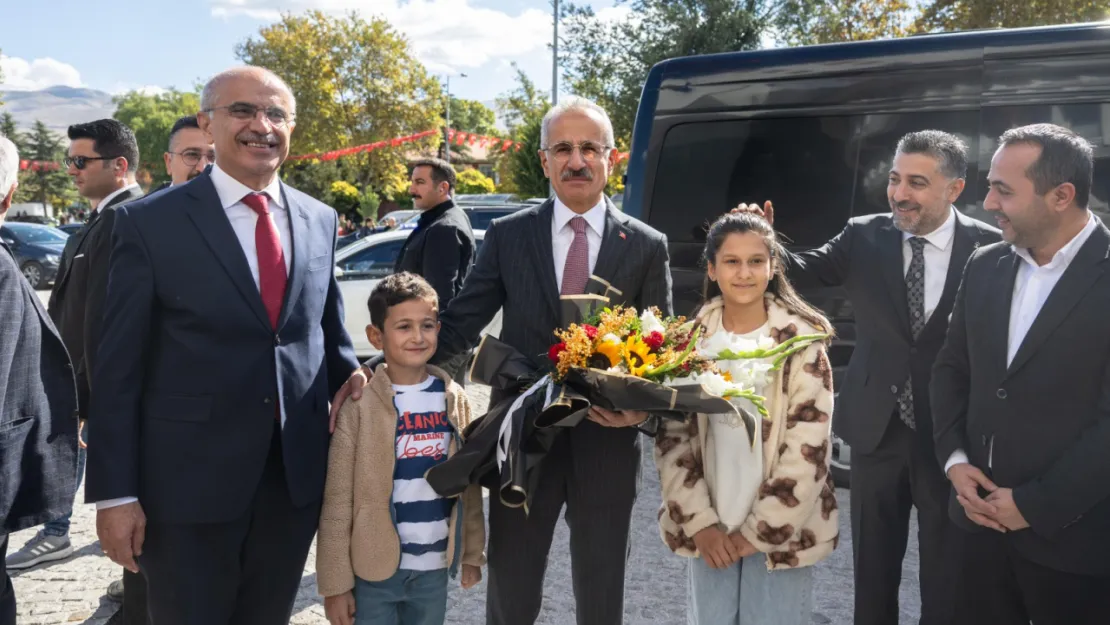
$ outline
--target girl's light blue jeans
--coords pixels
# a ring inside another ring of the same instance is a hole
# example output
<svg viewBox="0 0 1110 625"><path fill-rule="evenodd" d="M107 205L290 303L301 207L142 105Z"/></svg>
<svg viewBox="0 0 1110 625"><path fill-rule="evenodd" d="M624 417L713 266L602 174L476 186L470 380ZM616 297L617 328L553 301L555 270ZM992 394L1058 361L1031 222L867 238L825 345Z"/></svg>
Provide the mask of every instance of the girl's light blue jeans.
<svg viewBox="0 0 1110 625"><path fill-rule="evenodd" d="M687 621L689 625L809 625L812 619L814 576L812 567L767 571L764 553L756 553L723 570L713 569L701 558L690 558L688 565L689 576Z"/></svg>

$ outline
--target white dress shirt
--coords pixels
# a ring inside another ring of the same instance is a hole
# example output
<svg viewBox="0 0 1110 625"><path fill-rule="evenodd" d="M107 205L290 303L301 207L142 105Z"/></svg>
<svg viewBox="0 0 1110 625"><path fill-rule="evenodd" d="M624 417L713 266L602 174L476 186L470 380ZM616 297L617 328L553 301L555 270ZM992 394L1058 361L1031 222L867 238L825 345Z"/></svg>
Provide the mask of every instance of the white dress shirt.
<svg viewBox="0 0 1110 625"><path fill-rule="evenodd" d="M1048 263L1040 266L1026 248L1014 248L1014 252L1023 261L1018 267L1013 290L1008 330L1007 367L1011 364L1028 332L1054 288L1080 250L1099 224L1091 213L1083 229L1058 251ZM952 453L944 467L945 475L953 465L970 462L963 448ZM993 437L988 457L989 467L993 456Z"/></svg>
<svg viewBox="0 0 1110 625"><path fill-rule="evenodd" d="M951 258L956 222L955 208L950 208L949 216L941 226L929 234L919 236L929 243L923 247L923 253L925 266L924 293L925 322L929 320L940 301L945 285ZM912 258L912 249L909 241L917 235L903 233L903 276L908 273Z"/></svg>
<svg viewBox="0 0 1110 625"><path fill-rule="evenodd" d="M243 249L256 285L260 289L255 230L259 214L242 202L242 198L255 191L228 175L214 164L210 175L223 208ZM290 272L292 255L290 223L288 211L284 205L279 181L276 175L274 181L261 192L269 196L269 209L276 224L283 251L287 272ZM99 510L139 501L136 497L130 496L95 503ZM103 205L109 200L125 190L121 189L104 199L99 205Z"/></svg>
<svg viewBox="0 0 1110 625"><path fill-rule="evenodd" d="M552 232L553 254L557 283L561 291L563 274L567 257L574 239L575 233L569 222L573 217L580 216L584 218L589 226L586 230L588 246L588 264L589 270L592 276L597 261L605 226L607 205L603 196L600 202L584 214L579 215L566 206L557 196L554 202L554 211L552 223Z"/></svg>
<svg viewBox="0 0 1110 625"><path fill-rule="evenodd" d="M136 183L132 183L132 184L116 190L101 200L94 209L99 210L102 206L107 206L110 201L116 197L132 189L140 189L140 186Z"/></svg>

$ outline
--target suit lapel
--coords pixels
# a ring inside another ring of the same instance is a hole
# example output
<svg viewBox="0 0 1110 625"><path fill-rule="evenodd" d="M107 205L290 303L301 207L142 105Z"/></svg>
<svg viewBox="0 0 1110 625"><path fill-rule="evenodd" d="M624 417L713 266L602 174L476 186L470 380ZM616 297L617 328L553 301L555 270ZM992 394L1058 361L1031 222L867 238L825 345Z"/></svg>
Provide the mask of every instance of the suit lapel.
<svg viewBox="0 0 1110 625"><path fill-rule="evenodd" d="M907 338L911 336L906 284L903 269L904 261L902 248L903 244L903 233L891 224L881 229L878 234L878 239L880 267L887 285L887 291L891 299L901 331Z"/></svg>
<svg viewBox="0 0 1110 625"><path fill-rule="evenodd" d="M1110 234L1100 222L1096 229L1082 247L1050 293L1046 301L1027 332L1007 371L1007 376L1012 376L1025 364L1088 292L1090 288L1102 275L1105 270L1110 244ZM1004 318L1008 327L1009 315Z"/></svg>
<svg viewBox="0 0 1110 625"><path fill-rule="evenodd" d="M267 329L272 329L270 322L241 244L232 227L210 177L205 173L186 187L188 193L195 201L188 206L187 213L198 229L215 256L257 316Z"/></svg>
<svg viewBox="0 0 1110 625"><path fill-rule="evenodd" d="M552 234L552 222L554 214L554 201L550 199L533 212L532 243L531 247L536 265L539 273L540 288L553 313L558 317L560 309L559 298L559 288L555 273Z"/></svg>
<svg viewBox="0 0 1110 625"><path fill-rule="evenodd" d="M624 228L623 215L618 212L608 199L606 199L607 206L606 211L606 222L601 245L593 274L611 283L613 278L626 251L628 243L628 233Z"/></svg>
<svg viewBox="0 0 1110 625"><path fill-rule="evenodd" d="M942 293L937 305L922 331L922 335L932 330L933 325L943 328L947 327L948 317L952 309L960 284L964 267L977 245L972 234L978 230L973 226L964 225L957 213L957 223L954 231L950 258Z"/></svg>
<svg viewBox="0 0 1110 625"><path fill-rule="evenodd" d="M279 329L283 327L292 307L292 303L296 301L305 283L308 257L307 253L308 219L307 211L299 204L287 190L286 185L282 183L282 192L290 223L293 256L290 262L290 274L278 324Z"/></svg>

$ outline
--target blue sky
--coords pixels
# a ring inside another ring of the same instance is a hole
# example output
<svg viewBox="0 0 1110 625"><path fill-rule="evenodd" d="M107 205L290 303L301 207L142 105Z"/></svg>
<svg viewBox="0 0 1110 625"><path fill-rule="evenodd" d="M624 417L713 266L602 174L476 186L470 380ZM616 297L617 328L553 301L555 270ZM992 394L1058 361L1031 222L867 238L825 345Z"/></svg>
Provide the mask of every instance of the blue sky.
<svg viewBox="0 0 1110 625"><path fill-rule="evenodd" d="M549 0L117 0L95 4L84 0L51 0L38 2L15 2L4 10L4 33L0 48L5 80L0 90L38 89L55 84L89 87L114 93L140 88L186 88L235 63L234 48L284 11L297 13L314 8L340 14L354 8L365 14L381 14L408 36L417 55L437 76L456 75L451 81L452 94L465 98L488 101L514 86L510 61L517 61L541 89L551 89L551 6ZM589 0L590 4L610 17L620 15L624 8L614 8L614 0Z"/></svg>

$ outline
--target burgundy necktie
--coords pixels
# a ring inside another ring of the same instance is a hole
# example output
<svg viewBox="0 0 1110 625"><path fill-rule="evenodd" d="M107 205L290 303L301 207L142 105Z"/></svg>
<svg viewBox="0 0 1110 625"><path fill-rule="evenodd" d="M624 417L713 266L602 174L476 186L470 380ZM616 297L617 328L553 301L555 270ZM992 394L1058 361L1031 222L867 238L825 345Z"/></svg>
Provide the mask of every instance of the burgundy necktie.
<svg viewBox="0 0 1110 625"><path fill-rule="evenodd" d="M587 221L581 216L577 216L570 219L569 224L574 232L574 238L567 255L564 267L560 295L575 295L584 293L589 279L589 246L586 232L588 225Z"/></svg>
<svg viewBox="0 0 1110 625"><path fill-rule="evenodd" d="M284 296L287 279L287 271L282 247L275 223L269 210L269 197L263 193L252 193L244 197L242 201L258 214L255 231L255 236L260 294L270 319L272 326L276 331Z"/></svg>

